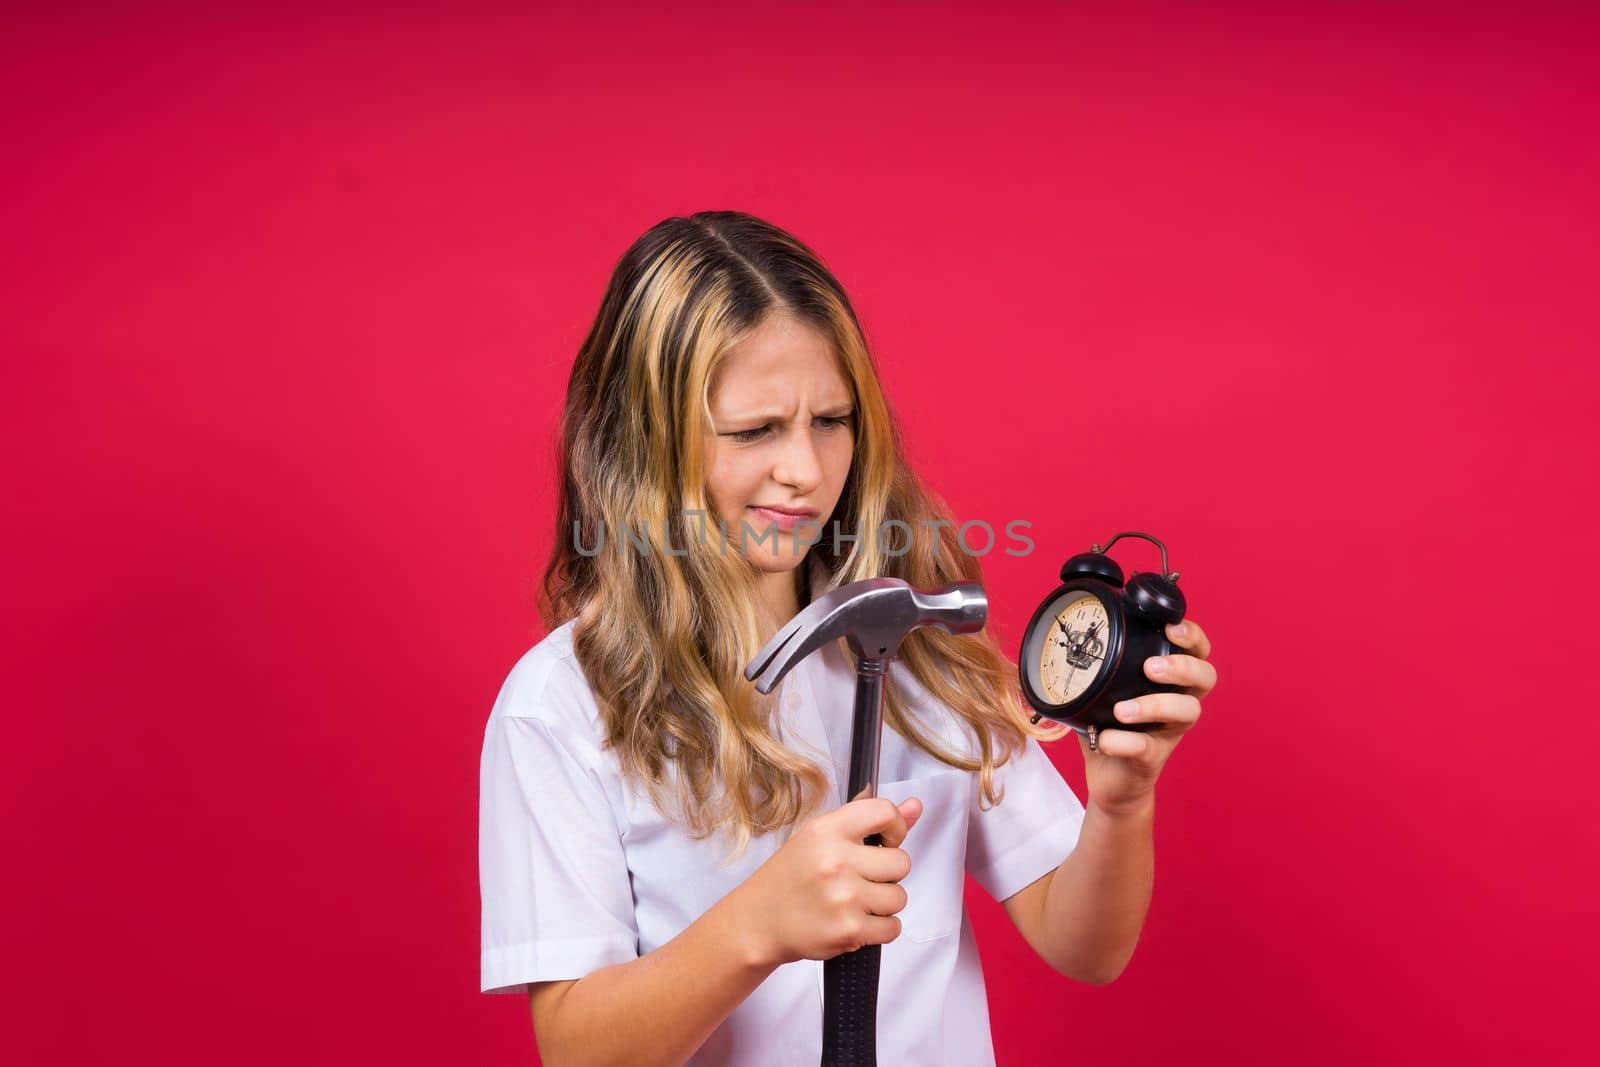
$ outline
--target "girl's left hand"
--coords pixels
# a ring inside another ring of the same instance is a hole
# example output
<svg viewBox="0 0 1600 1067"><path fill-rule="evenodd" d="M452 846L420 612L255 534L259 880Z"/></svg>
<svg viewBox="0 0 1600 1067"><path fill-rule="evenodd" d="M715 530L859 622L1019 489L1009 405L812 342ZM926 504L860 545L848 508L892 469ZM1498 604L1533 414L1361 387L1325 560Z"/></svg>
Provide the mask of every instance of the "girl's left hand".
<svg viewBox="0 0 1600 1067"><path fill-rule="evenodd" d="M1207 661L1212 645L1202 629L1189 619L1165 629L1168 640L1191 653L1150 658L1145 664L1145 675L1155 682L1183 686L1182 692L1154 693L1117 704L1113 710L1118 719L1125 722L1159 722L1164 724L1149 732L1109 729L1097 733L1097 751L1090 749L1085 736L1077 735L1085 759L1086 781L1090 803L1112 814L1143 811L1153 804L1153 789L1165 763L1184 734L1196 723L1201 713L1201 700L1213 690L1217 681L1217 670Z"/></svg>

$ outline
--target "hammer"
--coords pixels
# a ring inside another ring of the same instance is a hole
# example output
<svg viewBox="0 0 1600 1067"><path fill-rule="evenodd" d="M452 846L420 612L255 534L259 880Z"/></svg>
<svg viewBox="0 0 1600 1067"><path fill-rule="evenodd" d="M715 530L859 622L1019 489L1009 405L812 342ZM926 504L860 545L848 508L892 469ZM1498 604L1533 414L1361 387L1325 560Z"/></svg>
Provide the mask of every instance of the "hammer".
<svg viewBox="0 0 1600 1067"><path fill-rule="evenodd" d="M795 664L820 647L843 636L857 662L847 799L877 795L884 683L888 667L904 637L916 628L933 624L954 635L981 631L987 616L987 597L979 582L959 582L937 590L917 590L901 579L885 577L858 581L830 591L803 609L769 641L743 672L762 694L769 694ZM870 944L824 961L824 1023L821 1067L876 1067L876 1008L881 945ZM880 835L872 834L864 844L881 845Z"/></svg>

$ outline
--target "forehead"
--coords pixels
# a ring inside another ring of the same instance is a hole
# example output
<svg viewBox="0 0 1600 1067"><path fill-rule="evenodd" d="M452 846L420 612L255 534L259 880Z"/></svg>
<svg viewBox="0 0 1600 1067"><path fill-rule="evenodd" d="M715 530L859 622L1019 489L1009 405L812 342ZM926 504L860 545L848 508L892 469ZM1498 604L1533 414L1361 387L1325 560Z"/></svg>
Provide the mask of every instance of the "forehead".
<svg viewBox="0 0 1600 1067"><path fill-rule="evenodd" d="M786 315L770 315L735 344L721 362L711 384L710 402L714 411L766 407L788 410L803 402L812 406L848 403L852 395L831 340L816 328Z"/></svg>

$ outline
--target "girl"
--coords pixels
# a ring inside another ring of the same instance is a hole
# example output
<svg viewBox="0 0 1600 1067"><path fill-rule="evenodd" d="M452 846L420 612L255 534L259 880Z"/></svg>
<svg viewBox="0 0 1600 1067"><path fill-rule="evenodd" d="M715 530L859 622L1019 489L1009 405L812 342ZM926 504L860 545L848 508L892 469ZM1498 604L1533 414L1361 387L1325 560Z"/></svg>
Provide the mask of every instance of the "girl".
<svg viewBox="0 0 1600 1067"><path fill-rule="evenodd" d="M982 577L943 505L908 468L857 319L840 284L809 249L781 229L742 213L710 212L664 221L644 234L619 261L571 373L564 416L558 533L540 599L549 634L515 664L488 718L481 765L482 990L528 993L540 1055L547 1065L817 1065L821 1049L822 960L866 944L882 944L877 1039L880 1063L970 1067L994 1063L983 979L962 898L964 873L1001 902L1027 944L1057 972L1093 985L1112 981L1130 959L1151 891L1154 781L1216 680L1205 634L1191 621L1168 632L1189 653L1147 663L1148 676L1187 688L1119 705L1120 718L1166 723L1156 732L1103 731L1096 751L1081 740L1089 797L1082 805L1038 745L1063 733L1027 724L1013 667L988 631L960 637L927 627L908 635L889 673L878 797L845 798L854 676L847 651L831 647L800 662L771 697L759 697L741 671L774 631L823 590L869 577L895 576L923 589Z"/></svg>

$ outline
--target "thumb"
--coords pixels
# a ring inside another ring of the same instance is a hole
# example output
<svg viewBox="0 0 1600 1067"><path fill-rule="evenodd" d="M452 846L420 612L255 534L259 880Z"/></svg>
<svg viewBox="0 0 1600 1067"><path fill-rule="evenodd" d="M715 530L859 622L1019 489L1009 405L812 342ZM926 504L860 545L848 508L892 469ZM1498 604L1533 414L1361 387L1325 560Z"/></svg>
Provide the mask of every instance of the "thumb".
<svg viewBox="0 0 1600 1067"><path fill-rule="evenodd" d="M923 811L923 805L918 797L910 797L899 804L899 809L906 823L908 832L918 820Z"/></svg>

